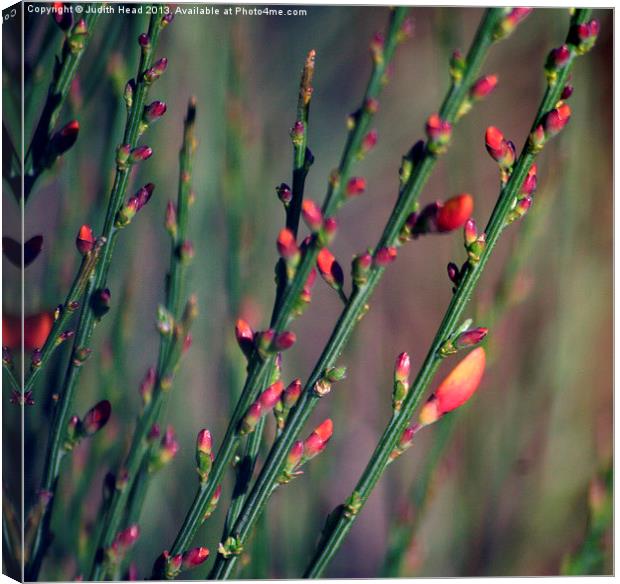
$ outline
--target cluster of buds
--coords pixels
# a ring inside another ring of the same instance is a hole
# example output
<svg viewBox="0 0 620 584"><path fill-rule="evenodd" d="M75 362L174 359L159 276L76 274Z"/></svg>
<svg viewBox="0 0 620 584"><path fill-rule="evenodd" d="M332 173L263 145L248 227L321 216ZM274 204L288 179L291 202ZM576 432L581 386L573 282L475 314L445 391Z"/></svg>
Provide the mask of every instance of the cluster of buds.
<svg viewBox="0 0 620 584"><path fill-rule="evenodd" d="M303 441L296 441L293 445L286 459L282 472L278 478L278 482L285 485L297 476L304 474L299 469L304 463L315 457L324 450L332 436L333 432L333 424L332 420L328 418L315 428L311 434Z"/></svg>
<svg viewBox="0 0 620 584"><path fill-rule="evenodd" d="M474 199L469 193L462 193L442 202L430 203L419 212L414 212L409 215L400 233L399 240L403 243L412 238L416 238L421 235L432 233L448 233L462 227L471 216L474 208Z"/></svg>
<svg viewBox="0 0 620 584"><path fill-rule="evenodd" d="M144 161L151 157L153 153L152 147L146 146L139 146L132 149L130 145L125 144L118 146L116 154L116 163L118 171L127 171L132 164Z"/></svg>
<svg viewBox="0 0 620 584"><path fill-rule="evenodd" d="M422 428L435 422L448 413L465 404L472 396L479 387L485 368L486 358L484 349L479 347L467 355L451 372L441 383L438 388L429 398L420 411L418 422L406 428L401 436L397 445L390 455L390 462L398 457L412 445L415 434Z"/></svg>
<svg viewBox="0 0 620 584"><path fill-rule="evenodd" d="M333 241L337 228L337 223L336 219L332 217L324 218L323 214L320 208L315 202L310 199L305 199L302 204L302 215L306 224L312 233L317 234L317 242L320 247L328 245Z"/></svg>
<svg viewBox="0 0 620 584"><path fill-rule="evenodd" d="M438 114L432 114L427 120L425 128L428 141L428 150L433 154L441 154L446 152L451 140L452 131L452 127L451 123L445 120L442 120Z"/></svg>
<svg viewBox="0 0 620 584"><path fill-rule="evenodd" d="M571 116L571 107L566 103L560 100L555 108L545 114L541 121L530 134L528 144L530 150L534 153L540 152L544 146L547 140L558 134L567 124Z"/></svg>
<svg viewBox="0 0 620 584"><path fill-rule="evenodd" d="M395 363L393 388L392 397L392 407L394 412L400 411L403 401L409 392L410 384L409 378L411 365L409 356L406 352L402 352L397 358Z"/></svg>
<svg viewBox="0 0 620 584"><path fill-rule="evenodd" d="M321 377L317 381L314 386L313 390L316 396L323 397L330 393L333 383L341 381L345 379L347 370L343 365L342 367L330 367L326 369Z"/></svg>
<svg viewBox="0 0 620 584"><path fill-rule="evenodd" d="M276 242L279 255L285 263L287 277L290 281L294 276L295 272L301 258L301 252L296 240L294 233L289 228L283 228L279 234Z"/></svg>
<svg viewBox="0 0 620 584"><path fill-rule="evenodd" d="M173 427L170 424L166 429L166 431L161 439L160 444L152 450L148 466L149 472L156 472L168 464L176 455L179 449L179 444ZM151 440L154 440L159 437L159 428L155 425L152 429Z"/></svg>
<svg viewBox="0 0 620 584"><path fill-rule="evenodd" d="M481 343L485 338L488 333L488 329L483 327L477 327L471 328L472 320L468 319L459 327L450 336L444 343L439 350L440 356L445 357L449 355L457 353L459 350L471 348Z"/></svg>
<svg viewBox="0 0 620 584"><path fill-rule="evenodd" d="M63 447L67 451L71 450L84 438L92 436L104 427L110 418L111 412L111 405L109 401L105 400L99 402L89 410L81 420L78 416L74 415L70 418L67 426L65 443Z"/></svg>
<svg viewBox="0 0 620 584"><path fill-rule="evenodd" d="M301 380L297 378L292 381L283 391L279 400L274 407L274 413L278 430L283 430L285 426L286 420L290 411L298 401L302 391L302 385Z"/></svg>
<svg viewBox="0 0 620 584"><path fill-rule="evenodd" d="M48 160L47 164L50 165L59 157L71 148L76 142L78 138L80 128L78 120L72 120L55 133L52 135L48 148Z"/></svg>
<svg viewBox="0 0 620 584"><path fill-rule="evenodd" d="M505 8L505 13L502 19L498 24L494 32L494 39L497 40L503 39L510 35L519 24L532 12L533 8L519 7L513 8Z"/></svg>
<svg viewBox="0 0 620 584"><path fill-rule="evenodd" d="M575 45L577 54L582 55L589 51L594 45L597 39L600 28L600 24L598 20L594 19L586 23L578 24L573 27L570 32L569 37L570 42Z"/></svg>
<svg viewBox="0 0 620 584"><path fill-rule="evenodd" d="M153 183L147 183L137 191L135 195L129 198L125 204L120 208L116 216L115 223L115 227L120 228L126 227L132 220L138 211L139 211L147 204L151 197L155 187Z"/></svg>
<svg viewBox="0 0 620 584"><path fill-rule="evenodd" d="M487 151L490 155L498 164L500 168L502 182L506 182L514 164L516 157L516 150L513 142L505 139L503 134L497 127L491 126L487 128L485 135L485 144Z"/></svg>
<svg viewBox="0 0 620 584"><path fill-rule="evenodd" d="M478 235L476 224L473 218L469 218L464 225L464 244L468 257L468 261L472 266L478 263L481 255L486 245L486 235L484 232Z"/></svg>
<svg viewBox="0 0 620 584"><path fill-rule="evenodd" d="M197 434L196 447L196 469L200 478L200 483L205 483L207 480L211 470L214 458L212 450L212 436L208 429L203 429Z"/></svg>
<svg viewBox="0 0 620 584"><path fill-rule="evenodd" d="M341 266L332 253L328 248L322 248L318 254L316 263L318 271L325 282L336 291L341 292L344 284L344 273Z"/></svg>
<svg viewBox="0 0 620 584"><path fill-rule="evenodd" d="M533 195L537 186L537 167L535 163L529 170L526 177L514 202L513 207L509 213L507 219L507 225L523 217L529 210L533 203Z"/></svg>
<svg viewBox="0 0 620 584"><path fill-rule="evenodd" d="M238 319L235 328L235 335L238 344L245 356L249 359L255 347L263 359L272 354L289 349L296 342L296 335L291 331L284 331L278 334L272 328L265 331L254 332L248 323L242 319Z"/></svg>
<svg viewBox="0 0 620 584"><path fill-rule="evenodd" d="M144 82L148 85L152 84L163 75L167 67L168 63L167 58L163 57L154 63L148 70L144 72Z"/></svg>
<svg viewBox="0 0 620 584"><path fill-rule="evenodd" d="M284 389L284 385L282 381L278 380L262 392L257 399L251 406L241 422L240 430L240 434L243 435L253 432L261 418L273 409L279 401Z"/></svg>
<svg viewBox="0 0 620 584"><path fill-rule="evenodd" d="M474 103L481 101L490 95L496 88L498 81L497 76L493 74L484 76L475 81L459 109L457 115L457 120L459 119L470 111Z"/></svg>

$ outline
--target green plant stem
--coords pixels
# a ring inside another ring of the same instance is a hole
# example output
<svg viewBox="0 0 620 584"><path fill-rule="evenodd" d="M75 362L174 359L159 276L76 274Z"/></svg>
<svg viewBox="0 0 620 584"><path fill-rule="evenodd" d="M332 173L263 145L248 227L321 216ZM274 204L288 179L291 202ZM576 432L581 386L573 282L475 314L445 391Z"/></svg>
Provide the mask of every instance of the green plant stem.
<svg viewBox="0 0 620 584"><path fill-rule="evenodd" d="M90 304L93 293L104 288L113 254L114 246L118 230L114 225L115 218L124 200L129 178L130 168L118 166L116 172L106 214L102 235L104 242L101 249L99 261L92 275L85 294L77 330L73 346L75 350L87 347L97 320ZM55 409L51 426L43 476L40 490L49 491L55 495L61 460L65 452L63 448L63 439L78 378L81 367L75 365L72 358L69 363L62 391ZM136 80L136 87L132 107L129 113L122 143L128 145L133 149L137 145L144 107L148 92L148 87L143 78L143 74L153 63L155 50L161 28L161 16L153 15L150 20L148 33L151 40L151 50L142 52ZM26 579L33 581L37 579L44 553L48 543L51 517L54 501L54 495L45 511L36 533L30 558L26 570Z"/></svg>
<svg viewBox="0 0 620 584"><path fill-rule="evenodd" d="M174 542L170 550L171 556L181 553L187 549L203 521L205 511L217 487L221 481L224 471L233 459L239 443L239 423L261 388L260 382L265 372L273 366L273 356L263 360L255 350L248 365L246 381L240 397L236 405L207 481L200 486ZM294 307L317 257L319 251L315 237L303 257L293 279L287 284L281 299L274 308L270 326L278 333L282 332L292 319ZM338 170L339 186L330 185L326 199L325 214L330 216L341 199L346 181L356 157L359 147L373 115L362 107L357 125L349 134ZM375 66L362 103L378 97L382 89L382 81L386 69L394 54L397 42L397 34L406 15L406 8L396 8L393 13L386 38L383 62Z"/></svg>
<svg viewBox="0 0 620 584"><path fill-rule="evenodd" d="M508 181L502 189L486 228L486 245L477 264L470 265L451 301L425 360L403 404L401 411L393 415L355 489L363 506L389 463L390 455L420 402L443 358L440 354L440 348L456 327L499 238L507 223L508 213L536 156L526 142ZM319 578L338 549L352 526L358 513L346 513L345 508L341 507L338 517L327 526L319 546L305 574L309 578ZM540 123L544 115L553 108L559 99L569 74L575 54L571 52L570 61L560 73L556 83L548 86L532 126L532 130ZM578 10L571 21L571 25L587 20L590 10Z"/></svg>
<svg viewBox="0 0 620 584"><path fill-rule="evenodd" d="M385 268L373 264L367 282L354 290L333 331L331 336L308 381L297 405L289 417L286 428L271 450L238 521L233 530L237 540L243 542L247 536L252 525L261 512L274 487L282 465L295 439L320 399L312 389L327 367L333 365L341 353L355 326L366 309L367 303ZM459 84L453 84L440 109L440 117L452 123L456 120L457 113L478 73L487 52L493 41L493 32L502 13L501 9L489 9L485 14L467 57L467 67ZM414 168L409 179L401 189L397 202L375 249L396 245L400 231L427 181L436 162L436 156L427 150L423 158ZM220 555L210 575L212 579L228 578L236 559L235 555L225 559Z"/></svg>
<svg viewBox="0 0 620 584"><path fill-rule="evenodd" d="M58 66L49 88L47 98L40 118L27 151L24 165L26 173L24 184L24 198L27 199L37 179L45 168L41 165L44 159L51 135L55 127L82 57L91 38L93 29L99 17L98 13L89 13L84 18L88 32L80 49L73 51L69 48L69 41L65 40Z"/></svg>
<svg viewBox="0 0 620 584"><path fill-rule="evenodd" d="M106 243L102 240L93 250L83 258L81 264L67 296L64 302L59 308L60 312L54 323L45 343L41 350L40 363L37 367L32 367L24 385L23 394L32 389L37 378L40 373L44 368L54 351L59 345L59 336L73 315L76 309L73 305L79 302L83 295L87 285L98 263L101 246Z"/></svg>
<svg viewBox="0 0 620 584"><path fill-rule="evenodd" d="M145 494L147 489L147 483L150 476L148 472L139 472L145 463L145 458L150 448L147 437L153 425L159 421L171 388L164 385L170 382L169 377L174 373L180 358L184 339L172 334L161 338L157 369L157 380L150 403L146 405L135 430L127 457L121 468L128 474L128 483L121 488L115 488L107 507L91 573L90 579L98 580L105 574L106 568L102 552L111 545L116 535L122 528L121 524L130 494L137 490ZM179 251L188 234L189 222L189 206L193 157L196 145L194 132L195 124L195 101L191 100L184 126L183 143L180 153L180 167L176 210L177 214L177 232L171 239L170 271L167 279L166 300L166 308L173 316L176 323L182 319L182 305L183 289L187 271L187 263L181 259ZM145 485L136 485L137 481ZM135 511L139 514L140 506Z"/></svg>

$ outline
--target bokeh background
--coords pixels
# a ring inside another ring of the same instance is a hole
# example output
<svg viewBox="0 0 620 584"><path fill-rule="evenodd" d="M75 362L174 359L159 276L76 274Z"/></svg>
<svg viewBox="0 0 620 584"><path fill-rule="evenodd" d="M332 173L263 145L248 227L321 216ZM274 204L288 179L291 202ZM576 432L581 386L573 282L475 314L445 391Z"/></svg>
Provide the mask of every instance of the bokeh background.
<svg viewBox="0 0 620 584"><path fill-rule="evenodd" d="M572 572L611 573L611 536L604 526L594 533L612 457L612 11L597 10L602 30L596 46L574 69L573 117L560 138L551 142L539 158L539 188L527 219L507 229L466 313L491 327L488 346L492 358L480 391L468 406L418 435L415 446L389 468L329 570L332 577L544 575ZM243 378L244 360L234 341L234 322L241 314L257 327L266 327L274 295L275 239L285 217L273 187L291 178L292 149L288 133L294 119L300 71L308 49L317 51L308 143L316 159L307 180L306 195L320 202L344 144L346 116L358 106L371 68L367 42L388 21L388 7L306 7L306 17L178 16L162 35L158 52L170 65L149 96L166 101L169 112L143 138L156 152L133 176L133 190L148 180L156 184L155 196L119 239L110 278L112 310L95 331L94 354L82 373L75 409L80 414L104 396L113 402L113 417L106 430L65 459L53 527L55 538L41 577L70 580L82 572L89 554L89 535L96 524L103 476L124 454L139 408L138 382L157 356L156 307L163 298L169 248L163 222L166 201L175 198L183 116L189 96L196 95L198 149L193 182L196 195L190 227L196 253L189 288L197 293L201 313L194 327L194 344L179 369L166 417L176 430L181 448L173 462L153 478L141 520L142 534L134 555L140 577L148 577L153 558L171 544L195 491L194 440L199 428L210 428L218 445ZM342 357L349 376L320 404L307 430L328 415L334 419L335 434L326 452L309 464L304 476L276 492L246 554L239 577L300 577L328 512L349 495L389 418L393 361L401 350L411 353L414 369L420 365L452 294L445 264L464 258L460 232L444 237L428 236L405 246L375 292L370 309ZM125 113L120 91L135 69L139 52L136 37L146 29L147 17L102 16L60 120L80 119L79 142L37 186L26 206L25 238L43 234L44 252L25 272L25 314L54 308L64 296L79 262L73 240L82 222L100 228L113 174L113 151L121 137ZM367 193L342 209L334 251L346 270L353 254L375 244L395 200L400 157L422 135L426 117L436 111L449 85L448 61L453 48L467 49L482 14L481 8L412 8L415 36L398 50L392 80L383 93L376 121L379 145L354 171L367 178ZM537 9L510 38L493 47L482 72L499 74L498 90L458 123L449 152L442 157L420 200L425 203L465 191L474 194L476 221L485 224L498 194L497 167L484 150L484 129L495 124L518 145L523 144L546 83L542 69L547 52L565 39L568 9ZM284 379L307 378L341 310L336 294L319 280L308 312L293 325L299 341L284 359ZM62 35L51 17L32 16L26 20L26 136L36 122ZM36 388L36 405L26 409L26 506L34 501L47 439L51 399L69 357L65 346ZM218 512L203 526L197 544L208 545L214 556L233 479L229 472ZM18 270L3 258L4 313L19 313ZM19 208L5 190L3 234L19 239ZM8 415L8 393L4 392L5 424L19 423ZM208 570L203 566L186 576L201 579ZM448 358L440 376L457 361Z"/></svg>

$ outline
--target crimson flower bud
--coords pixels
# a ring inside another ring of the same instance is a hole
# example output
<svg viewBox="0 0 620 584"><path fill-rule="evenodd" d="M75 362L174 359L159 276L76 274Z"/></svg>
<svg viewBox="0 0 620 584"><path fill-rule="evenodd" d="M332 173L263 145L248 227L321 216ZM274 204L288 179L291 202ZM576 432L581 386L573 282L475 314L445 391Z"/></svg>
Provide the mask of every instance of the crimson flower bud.
<svg viewBox="0 0 620 584"><path fill-rule="evenodd" d="M235 328L235 334L237 342L242 351L246 357L249 357L253 349L254 343L254 332L248 323L242 319L238 319Z"/></svg>
<svg viewBox="0 0 620 584"><path fill-rule="evenodd" d="M546 67L547 71L556 71L563 68L569 61L571 55L570 50L566 44L564 44L559 47L552 49L547 58Z"/></svg>
<svg viewBox="0 0 620 584"><path fill-rule="evenodd" d="M463 193L449 199L439 206L435 218L435 222L437 229L440 233L448 232L462 227L471 216L473 212L474 203L473 198L469 193Z"/></svg>
<svg viewBox="0 0 620 584"><path fill-rule="evenodd" d="M333 433L333 424L332 420L328 418L317 427L306 439L303 444L304 450L303 458L307 461L313 458L323 451L330 439Z"/></svg>
<svg viewBox="0 0 620 584"><path fill-rule="evenodd" d="M322 277L328 285L337 290L342 288L344 281L344 274L342 268L328 248L323 248L319 253L317 259L317 267Z"/></svg>
<svg viewBox="0 0 620 584"><path fill-rule="evenodd" d="M147 439L149 442L153 442L161 437L161 432L160 427L158 423L154 423L149 431L148 436L147 434Z"/></svg>
<svg viewBox="0 0 620 584"><path fill-rule="evenodd" d="M152 156L153 152L152 148L148 146L142 146L135 148L131 151L129 159L130 163L134 163L146 160Z"/></svg>
<svg viewBox="0 0 620 584"><path fill-rule="evenodd" d="M498 25L495 31L495 38L497 39L504 38L513 32L517 25L521 22L532 12L533 8L520 7L516 7L511 10L507 9L505 10L509 10L507 14Z"/></svg>
<svg viewBox="0 0 620 584"><path fill-rule="evenodd" d="M452 262L450 262L447 267L447 270L449 278L454 284L458 285L460 282L460 273L457 265Z"/></svg>
<svg viewBox="0 0 620 584"><path fill-rule="evenodd" d="M497 86L498 80L497 75L488 75L479 79L475 82L471 88L469 93L471 98L475 100L481 100L488 96L495 88Z"/></svg>
<svg viewBox="0 0 620 584"><path fill-rule="evenodd" d="M146 106L144 110L144 121L147 123L151 123L162 117L167 111L167 106L164 102L157 100Z"/></svg>
<svg viewBox="0 0 620 584"><path fill-rule="evenodd" d="M274 407L279 401L283 391L284 391L284 385L282 381L278 380L261 393L258 400L261 406L261 415L264 415L274 408Z"/></svg>
<svg viewBox="0 0 620 584"><path fill-rule="evenodd" d="M500 130L493 126L487 128L485 135L485 141L486 149L494 160L499 164L500 168L505 169L511 168L514 163L516 155L514 144L512 142L505 140L504 136Z"/></svg>
<svg viewBox="0 0 620 584"><path fill-rule="evenodd" d="M533 164L528 171L527 175L520 190L520 194L531 195L535 192L537 185L537 165Z"/></svg>
<svg viewBox="0 0 620 584"><path fill-rule="evenodd" d="M583 54L589 51L594 46L600 29L600 24L598 20L592 20L589 22L576 25L570 34L571 40L576 46L578 54Z"/></svg>
<svg viewBox="0 0 620 584"><path fill-rule="evenodd" d="M422 408L419 415L419 421L422 426L431 424L447 413L459 407L469 400L480 384L485 368L486 358L484 349L480 347L470 352L452 371L442 382L438 388Z"/></svg>
<svg viewBox="0 0 620 584"><path fill-rule="evenodd" d="M366 187L366 180L362 177L353 177L347 182L346 192L348 196L354 196L361 195L365 191Z"/></svg>
<svg viewBox="0 0 620 584"><path fill-rule="evenodd" d="M385 267L390 264L396 259L397 255L397 249L393 245L388 247L381 248L375 252L374 261L376 265L381 267Z"/></svg>
<svg viewBox="0 0 620 584"><path fill-rule="evenodd" d="M140 530L138 524L134 524L125 529L118 533L114 541L114 544L123 550L123 551L129 549L138 539L140 534Z"/></svg>
<svg viewBox="0 0 620 584"><path fill-rule="evenodd" d="M144 79L147 84L150 84L157 80L165 71L167 67L168 61L166 57L160 59L150 68L144 73Z"/></svg>
<svg viewBox="0 0 620 584"><path fill-rule="evenodd" d="M290 187L285 183L281 183L276 189L277 194L279 199L285 206L289 205L292 199L292 191Z"/></svg>
<svg viewBox="0 0 620 584"><path fill-rule="evenodd" d="M182 557L182 567L185 569L191 569L196 567L202 564L208 558L209 554L209 550L205 547L196 547L184 553Z"/></svg>
<svg viewBox="0 0 620 584"><path fill-rule="evenodd" d="M568 84L567 84L564 88L561 95L561 99L564 100L568 99L572 96L574 89L572 85Z"/></svg>
<svg viewBox="0 0 620 584"><path fill-rule="evenodd" d="M54 158L61 155L71 148L77 140L80 128L78 120L73 120L64 126L52 136L50 144L50 150Z"/></svg>
<svg viewBox="0 0 620 584"><path fill-rule="evenodd" d="M313 232L318 232L321 228L323 224L323 215L321 210L315 202L309 199L305 199L302 204L302 215L309 229Z"/></svg>
<svg viewBox="0 0 620 584"><path fill-rule="evenodd" d="M430 151L435 154L440 154L446 151L450 141L452 132L452 125L447 121L442 120L438 114L432 114L428 119L426 123L426 132L428 139L428 147Z"/></svg>
<svg viewBox="0 0 620 584"><path fill-rule="evenodd" d="M299 440L294 443L292 447L287 456L286 461L284 468L284 472L289 474L292 473L301 461L304 454L304 442Z"/></svg>
<svg viewBox="0 0 620 584"><path fill-rule="evenodd" d="M95 240L92 229L89 224L85 224L80 227L78 234L76 238L76 246L79 252L83 255L85 255L93 250L95 244Z"/></svg>
<svg viewBox="0 0 620 584"><path fill-rule="evenodd" d="M288 349L292 347L296 341L296 336L294 332L290 331L284 331L275 337L273 344L273 348L277 351L283 351Z"/></svg>
<svg viewBox="0 0 620 584"><path fill-rule="evenodd" d="M377 131L373 129L366 134L362 140L358 154L358 158L361 159L367 154L376 146L378 139L378 135Z"/></svg>
<svg viewBox="0 0 620 584"><path fill-rule="evenodd" d="M546 114L543 123L546 137L554 136L560 132L569 121L571 114L571 109L569 105L563 102L559 107L555 108Z"/></svg>
<svg viewBox="0 0 620 584"><path fill-rule="evenodd" d="M288 409L292 408L297 402L301 394L302 388L301 379L295 379L290 383L284 391L282 395L282 402L285 408Z"/></svg>
<svg viewBox="0 0 620 584"><path fill-rule="evenodd" d="M457 350L465 348L472 347L482 342L488 333L488 328L479 327L462 332L455 340L454 345Z"/></svg>
<svg viewBox="0 0 620 584"><path fill-rule="evenodd" d="M280 232L277 239L277 246L280 256L286 260L291 260L299 257L299 248L296 243L294 234L289 228L283 228Z"/></svg>
<svg viewBox="0 0 620 584"><path fill-rule="evenodd" d="M403 352L398 356L395 364L394 377L395 381L409 384L410 366L410 358L407 352Z"/></svg>
<svg viewBox="0 0 620 584"><path fill-rule="evenodd" d="M241 424L241 434L246 434L252 432L255 428L259 421L262 416L262 407L260 401L257 401L252 404L249 409Z"/></svg>
<svg viewBox="0 0 620 584"><path fill-rule="evenodd" d="M84 417L82 421L82 428L85 435L90 436L94 434L106 425L111 415L111 403L107 400L102 400L90 409Z"/></svg>

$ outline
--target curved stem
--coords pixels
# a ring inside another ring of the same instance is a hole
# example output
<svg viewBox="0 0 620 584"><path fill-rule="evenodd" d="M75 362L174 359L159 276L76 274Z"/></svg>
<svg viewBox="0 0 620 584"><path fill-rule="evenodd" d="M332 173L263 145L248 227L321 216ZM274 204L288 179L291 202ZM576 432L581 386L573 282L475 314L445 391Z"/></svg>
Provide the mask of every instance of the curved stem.
<svg viewBox="0 0 620 584"><path fill-rule="evenodd" d="M470 266L452 298L422 366L400 411L393 415L355 489L361 505L355 513L348 512L345 506L339 507L337 516L327 526L317 550L303 577L319 578L349 532L356 517L388 465L390 455L397 445L415 410L421 401L442 359L440 348L456 327L501 234L507 223L508 214L528 171L533 164L536 154L532 152L527 141L507 183L502 189L485 231L487 240L479 262ZM548 86L532 125L532 130L539 124L543 116L554 107L559 99L572 65L575 55L572 51L570 61L564 68L554 84ZM578 10L571 21L571 26L588 18L590 10Z"/></svg>

